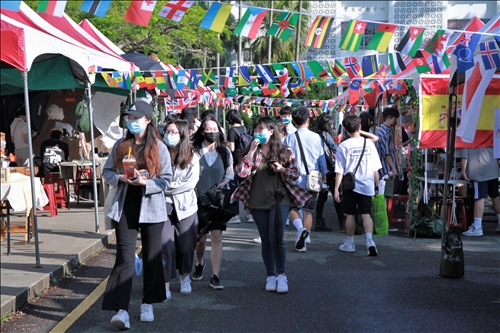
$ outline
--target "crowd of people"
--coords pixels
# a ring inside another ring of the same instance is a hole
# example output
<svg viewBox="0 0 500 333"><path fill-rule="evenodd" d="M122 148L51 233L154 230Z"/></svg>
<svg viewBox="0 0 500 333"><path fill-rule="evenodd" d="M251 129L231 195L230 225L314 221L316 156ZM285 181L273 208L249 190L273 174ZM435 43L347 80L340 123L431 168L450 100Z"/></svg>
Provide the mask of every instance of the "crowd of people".
<svg viewBox="0 0 500 333"><path fill-rule="evenodd" d="M154 321L152 304L166 301L171 298L170 281L180 276L180 293L192 293L191 282L204 279L206 241L209 233L211 245L210 257L211 273L209 284L216 291L224 288L220 275L223 255L223 234L232 216L206 205L202 197L209 192L225 189L231 193L231 203L240 201L246 220L254 221L258 231L262 258L266 274L265 291L287 294L286 255L284 236L285 227L289 222L296 228L295 247L296 252L306 252L311 231L331 231L322 213L330 191L333 197L340 230L346 232L346 240L338 247L341 252L355 253L354 235L359 233L355 222L362 220L367 256L378 256L378 250L373 240L372 199L385 181L384 192L387 199L404 188L398 181L402 172L397 164L394 128L400 115L397 109L388 106L382 113L383 123L376 136L373 132L374 115L368 112L346 115L337 134L334 129L335 120L326 113L318 119L315 131L310 130L310 113L306 107L283 107L277 120L264 116L255 119L251 129L245 127L241 115L235 110L228 111L226 120L231 127L226 136L214 112L206 109L198 118L192 109L184 109L180 116L167 115L164 126L156 127L152 121L153 110L148 103L140 101L133 104L126 114L128 130L124 138L116 142L104 167L103 179L118 190L107 216L113 220L117 244L116 260L105 291L102 309L118 311L111 319L112 326L122 329L130 328L128 309L130 302L137 236L141 231L143 270L143 293L140 321ZM478 206L485 203L482 199L489 195L493 200L500 224L500 203L497 172L492 179L476 181ZM477 219L465 236L481 236L481 221ZM313 190L314 172L319 173L321 188ZM473 177L474 173L464 166L464 177ZM463 152L464 159L471 158L474 154ZM348 189L348 179L353 181L352 188Z"/></svg>

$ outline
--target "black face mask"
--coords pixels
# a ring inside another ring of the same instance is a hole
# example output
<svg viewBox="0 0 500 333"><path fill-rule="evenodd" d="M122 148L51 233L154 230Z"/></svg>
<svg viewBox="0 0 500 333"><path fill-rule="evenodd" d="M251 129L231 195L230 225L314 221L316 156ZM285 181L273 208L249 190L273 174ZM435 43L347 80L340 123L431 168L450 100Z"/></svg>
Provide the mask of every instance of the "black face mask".
<svg viewBox="0 0 500 333"><path fill-rule="evenodd" d="M204 133L204 137L207 142L212 143L216 141L219 135L219 132L213 132L209 133Z"/></svg>

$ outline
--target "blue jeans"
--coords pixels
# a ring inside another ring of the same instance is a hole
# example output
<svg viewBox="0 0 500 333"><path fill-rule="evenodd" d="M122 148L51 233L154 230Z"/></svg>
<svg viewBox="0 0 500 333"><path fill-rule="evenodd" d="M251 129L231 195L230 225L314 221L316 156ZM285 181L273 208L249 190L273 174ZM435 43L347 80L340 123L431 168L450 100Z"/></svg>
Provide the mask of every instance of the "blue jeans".
<svg viewBox="0 0 500 333"><path fill-rule="evenodd" d="M279 244L277 244L275 234L275 209L268 211L251 209L251 213L257 226L261 240L261 252L266 270L267 276L274 276L277 274L285 274L285 268L286 252L284 242L284 235L285 225L289 212L289 206L281 206L282 221L280 221L281 225L279 239Z"/></svg>

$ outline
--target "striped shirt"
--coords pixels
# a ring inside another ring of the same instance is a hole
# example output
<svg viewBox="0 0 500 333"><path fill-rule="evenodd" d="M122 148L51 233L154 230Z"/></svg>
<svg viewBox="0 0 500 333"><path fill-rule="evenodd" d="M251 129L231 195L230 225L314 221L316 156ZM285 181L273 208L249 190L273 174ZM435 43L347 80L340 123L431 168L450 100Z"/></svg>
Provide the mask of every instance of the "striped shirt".
<svg viewBox="0 0 500 333"><path fill-rule="evenodd" d="M387 163L386 155L392 156L392 159L395 166L397 175L399 175L399 169L397 165L396 148L394 142L394 132L391 128L384 124L382 124L377 134L379 141L377 142L377 146L382 165L382 169L379 170L380 177L387 175L392 169L388 162Z"/></svg>

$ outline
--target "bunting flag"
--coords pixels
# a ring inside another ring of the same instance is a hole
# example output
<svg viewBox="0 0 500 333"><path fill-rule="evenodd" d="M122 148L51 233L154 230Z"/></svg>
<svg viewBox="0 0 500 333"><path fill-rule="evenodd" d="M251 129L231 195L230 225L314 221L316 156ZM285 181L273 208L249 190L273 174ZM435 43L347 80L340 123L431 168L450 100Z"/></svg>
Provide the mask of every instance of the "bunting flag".
<svg viewBox="0 0 500 333"><path fill-rule="evenodd" d="M449 75L440 75L431 77L421 77L422 94L421 97L420 130L419 137L420 143L419 148L446 148L446 136L447 128L445 118L441 116L447 113L449 102ZM475 132L473 142L467 143L463 139L458 133L464 131L471 121L464 117L466 112L474 112L474 110L466 111L468 102L464 102L464 96L469 94L467 91L469 87L465 87L461 84L458 90L458 102L462 101L461 106L462 119L457 131L456 142L456 148L472 148L491 147L493 144L494 120L493 116L494 108L500 106L500 98L498 94L500 90L500 78L493 77L482 94L484 98L482 102L477 108L477 114L479 117L474 128ZM478 75L479 81L472 75L475 67L467 72L469 72L468 78L472 78L474 83L470 90L477 90L482 80ZM467 132L471 132L470 127Z"/></svg>
<svg viewBox="0 0 500 333"><path fill-rule="evenodd" d="M193 5L195 1L170 1L164 5L158 15L162 17L170 19L176 22L180 22L187 10Z"/></svg>
<svg viewBox="0 0 500 333"><path fill-rule="evenodd" d="M167 85L165 79L161 70L159 70L155 72L155 80L157 88L161 90L167 89Z"/></svg>
<svg viewBox="0 0 500 333"><path fill-rule="evenodd" d="M84 0L80 8L80 10L102 18L103 17L105 16L108 10L111 3L111 0Z"/></svg>
<svg viewBox="0 0 500 333"><path fill-rule="evenodd" d="M38 5L36 9L36 12L40 12L58 17L62 17L64 14L65 9L67 2L68 1L58 0L39 0ZM1 1L2 3L8 1Z"/></svg>
<svg viewBox="0 0 500 333"><path fill-rule="evenodd" d="M240 66L239 69L239 76L238 85L241 86L246 86L251 84L252 80L250 77L250 73L248 67L246 66Z"/></svg>
<svg viewBox="0 0 500 333"><path fill-rule="evenodd" d="M186 85L187 78L186 77L186 70L182 69L178 69L177 77L176 84L177 89L181 90L185 89Z"/></svg>
<svg viewBox="0 0 500 333"><path fill-rule="evenodd" d="M110 88L111 87L117 87L117 84L110 73L100 73L104 80Z"/></svg>
<svg viewBox="0 0 500 333"><path fill-rule="evenodd" d="M157 1L132 1L125 15L124 20L138 25L144 26L148 26L150 20L155 6Z"/></svg>
<svg viewBox="0 0 500 333"><path fill-rule="evenodd" d="M130 90L132 89L131 73L127 72L125 72L124 74L123 72L123 77L124 81L125 89Z"/></svg>
<svg viewBox="0 0 500 333"><path fill-rule="evenodd" d="M480 48L481 59L482 59L485 70L489 70L491 69L500 67L500 57L497 51L494 41L487 41L479 44Z"/></svg>
<svg viewBox="0 0 500 333"><path fill-rule="evenodd" d="M267 67L263 65L256 65L256 69L259 75L263 80L265 82L271 82L275 80L275 77Z"/></svg>
<svg viewBox="0 0 500 333"><path fill-rule="evenodd" d="M134 72L134 79L136 83L139 87L140 88L146 88L147 86L145 78L143 77L141 72Z"/></svg>
<svg viewBox="0 0 500 333"><path fill-rule="evenodd" d="M337 60L333 61L334 60L331 60L327 61L329 71L335 79L337 81L341 75L345 73L346 71L344 66Z"/></svg>
<svg viewBox="0 0 500 333"><path fill-rule="evenodd" d="M450 63L448 55L445 51L440 57L433 54L432 56L432 60L434 71L435 74L439 74L443 72L449 67L450 67Z"/></svg>
<svg viewBox="0 0 500 333"><path fill-rule="evenodd" d="M367 47L368 50L375 50L379 52L386 52L389 44L398 25L386 23L381 23L378 28Z"/></svg>
<svg viewBox="0 0 500 333"><path fill-rule="evenodd" d="M345 57L345 68L348 75L351 79L355 77L360 75L361 67L361 66L357 60L356 57Z"/></svg>
<svg viewBox="0 0 500 333"><path fill-rule="evenodd" d="M364 77L367 77L377 72L378 70L378 65L377 56L375 55L372 55L368 56L364 56L362 60L362 66L361 64L362 69L362 73Z"/></svg>
<svg viewBox="0 0 500 333"><path fill-rule="evenodd" d="M377 80L375 80L371 82L370 85L375 92L381 93L387 91L387 88L381 83Z"/></svg>
<svg viewBox="0 0 500 333"><path fill-rule="evenodd" d="M413 62L415 66L418 73L423 73L430 72L431 70L426 60L426 58L422 52L423 51L418 50L413 58Z"/></svg>
<svg viewBox="0 0 500 333"><path fill-rule="evenodd" d="M325 42L328 38L330 33L331 27L334 21L334 17L329 17L317 16L311 26L305 41L304 46L311 46L315 48L322 48Z"/></svg>
<svg viewBox="0 0 500 333"><path fill-rule="evenodd" d="M256 79L253 79L251 83L251 89L253 94L256 95L262 95L262 91Z"/></svg>
<svg viewBox="0 0 500 333"><path fill-rule="evenodd" d="M234 87L233 76L234 78L234 68L232 67L226 67L226 73L224 81L224 86L227 87Z"/></svg>
<svg viewBox="0 0 500 333"><path fill-rule="evenodd" d="M232 97L236 96L238 92L236 88L234 87L226 87L225 91L226 95L226 96L231 97Z"/></svg>
<svg viewBox="0 0 500 333"><path fill-rule="evenodd" d="M205 86L212 85L216 84L216 79L212 69L210 69L207 73L204 69L202 72L202 81Z"/></svg>
<svg viewBox="0 0 500 333"><path fill-rule="evenodd" d="M324 81L329 77L328 73L326 72L318 61L314 60L310 61L308 61L308 65L311 70L316 78L319 80Z"/></svg>
<svg viewBox="0 0 500 333"><path fill-rule="evenodd" d="M395 50L401 53L406 54L412 57L414 57L418 50L420 46L424 33L425 28L419 27L414 27L412 26L407 32Z"/></svg>
<svg viewBox="0 0 500 333"><path fill-rule="evenodd" d="M299 62L291 62L291 64L294 69L297 73L300 79L305 80L309 78L314 76L313 74L303 63Z"/></svg>
<svg viewBox="0 0 500 333"><path fill-rule="evenodd" d="M146 89L151 90L152 90L156 87L155 80L150 72L147 71L143 73L143 74L145 81L146 85Z"/></svg>
<svg viewBox="0 0 500 333"><path fill-rule="evenodd" d="M20 10L21 2L23 1L19 0L11 0L9 1L0 1L0 8L4 9L18 12Z"/></svg>
<svg viewBox="0 0 500 333"><path fill-rule="evenodd" d="M249 38L250 39L255 39L260 29L262 23L267 13L267 10L258 8L247 8L245 13L236 27L234 31L234 34Z"/></svg>
<svg viewBox="0 0 500 333"><path fill-rule="evenodd" d="M198 84L198 80L199 82L200 78L197 74L198 70L194 69L191 69L190 72L189 85L190 89L194 89Z"/></svg>
<svg viewBox="0 0 500 333"><path fill-rule="evenodd" d="M351 82L350 86L349 95L349 104L352 105L357 105L359 101L360 93L360 87L362 82L362 78L354 78Z"/></svg>
<svg viewBox="0 0 500 333"><path fill-rule="evenodd" d="M400 53L390 53L388 54L391 71L392 75L397 74L405 70L406 69L406 65L403 60Z"/></svg>
<svg viewBox="0 0 500 333"><path fill-rule="evenodd" d="M365 32L366 24L368 24L364 21L350 20L348 24L347 28L340 42L340 48L343 50L358 51L363 36Z"/></svg>
<svg viewBox="0 0 500 333"><path fill-rule="evenodd" d="M276 91L279 95L279 89L271 82L267 82L261 87L262 93L266 96L268 96L272 94L276 94Z"/></svg>
<svg viewBox="0 0 500 333"><path fill-rule="evenodd" d="M200 27L206 29L215 31L221 33L223 30L226 22L230 14L233 5L229 4L224 4L217 2L212 2L210 7L200 24Z"/></svg>
<svg viewBox="0 0 500 333"><path fill-rule="evenodd" d="M274 36L282 40L287 41L291 35L294 31L298 22L299 17L299 13L281 12L277 17L268 30L266 34Z"/></svg>
<svg viewBox="0 0 500 333"><path fill-rule="evenodd" d="M289 76L288 74L288 70L281 64L272 64L272 66L276 73L276 76L279 80L282 86L285 82L286 82Z"/></svg>
<svg viewBox="0 0 500 333"><path fill-rule="evenodd" d="M441 29L437 30L433 37L428 41L424 48L424 50L440 58L444 52L446 52L449 40L453 33L453 30L447 30Z"/></svg>
<svg viewBox="0 0 500 333"><path fill-rule="evenodd" d="M453 54L457 56L457 72L464 72L474 66L474 53L479 41L481 35L468 32L465 32L461 40L454 50Z"/></svg>

